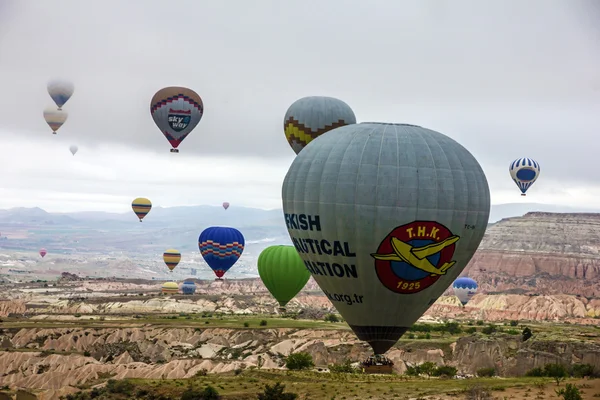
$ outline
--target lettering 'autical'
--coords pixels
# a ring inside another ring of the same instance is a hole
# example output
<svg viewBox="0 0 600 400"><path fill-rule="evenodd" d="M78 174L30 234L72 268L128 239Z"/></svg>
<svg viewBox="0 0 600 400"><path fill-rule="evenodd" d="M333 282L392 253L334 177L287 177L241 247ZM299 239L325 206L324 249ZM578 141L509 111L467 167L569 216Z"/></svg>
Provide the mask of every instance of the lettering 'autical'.
<svg viewBox="0 0 600 400"><path fill-rule="evenodd" d="M356 253L352 251L348 242L342 242L337 240L333 241L329 241L325 239L317 240L318 239L300 238L292 238L293 245L299 253L310 253L322 255L327 255L349 257L356 257Z"/></svg>
<svg viewBox="0 0 600 400"><path fill-rule="evenodd" d="M298 214L288 214L284 214L285 218L285 222L288 229L300 230L307 231L321 231L320 216L316 215Z"/></svg>
<svg viewBox="0 0 600 400"><path fill-rule="evenodd" d="M320 275L340 277L354 278L358 278L357 270L355 265L342 264L334 263L322 262L304 261L306 268L314 275Z"/></svg>

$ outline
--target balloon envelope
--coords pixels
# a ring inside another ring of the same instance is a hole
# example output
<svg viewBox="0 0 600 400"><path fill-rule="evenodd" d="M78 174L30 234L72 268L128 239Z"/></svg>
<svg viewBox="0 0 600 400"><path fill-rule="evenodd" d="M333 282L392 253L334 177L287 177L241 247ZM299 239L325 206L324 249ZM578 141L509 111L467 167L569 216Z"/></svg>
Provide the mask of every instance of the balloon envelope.
<svg viewBox="0 0 600 400"><path fill-rule="evenodd" d="M181 258L181 254L178 250L174 249L167 249L163 254L163 259L168 268L172 271L178 264L180 262Z"/></svg>
<svg viewBox="0 0 600 400"><path fill-rule="evenodd" d="M57 110L53 108L46 108L43 113L44 118L45 120L52 130L55 135L58 129L63 125L66 121L68 117L68 112L61 110Z"/></svg>
<svg viewBox="0 0 600 400"><path fill-rule="evenodd" d="M229 202L223 202L223 204L222 205L225 210L227 210L229 208L230 204Z"/></svg>
<svg viewBox="0 0 600 400"><path fill-rule="evenodd" d="M531 158L520 158L513 161L509 166L509 170L511 177L520 190L522 196L526 196L526 191L530 188L540 175L540 164Z"/></svg>
<svg viewBox="0 0 600 400"><path fill-rule="evenodd" d="M182 285L181 288L182 293L185 294L194 294L196 291L196 285L194 281L192 280L185 280Z"/></svg>
<svg viewBox="0 0 600 400"><path fill-rule="evenodd" d="M475 295L478 287L476 281L468 277L460 277L454 281L453 285L453 289L456 296L459 300L463 306L467 304L470 299Z"/></svg>
<svg viewBox="0 0 600 400"><path fill-rule="evenodd" d="M201 120L204 110L202 99L196 92L190 89L182 87L167 87L158 91L153 97L151 101L150 110L153 120L172 146L171 152L178 152L177 148Z"/></svg>
<svg viewBox="0 0 600 400"><path fill-rule="evenodd" d="M288 109L284 118L284 130L286 138L297 155L309 142L328 131L338 127L356 123L356 118L354 113L348 104L336 98L321 96L312 96L302 98L293 103Z"/></svg>
<svg viewBox="0 0 600 400"><path fill-rule="evenodd" d="M240 257L243 251L245 243L243 235L237 229L229 227L208 227L200 235L198 241L199 249L205 261L214 272L219 279L231 268Z"/></svg>
<svg viewBox="0 0 600 400"><path fill-rule="evenodd" d="M72 82L64 80L58 79L50 81L47 85L47 89L50 96L60 110L65 103L70 99L74 92L74 86Z"/></svg>
<svg viewBox="0 0 600 400"><path fill-rule="evenodd" d="M179 290L179 288L176 282L165 282L162 286L161 291L162 293L167 294L177 294Z"/></svg>
<svg viewBox="0 0 600 400"><path fill-rule="evenodd" d="M74 145L71 145L69 148L69 149L73 156L74 155L76 154L78 150L78 146Z"/></svg>
<svg viewBox="0 0 600 400"><path fill-rule="evenodd" d="M146 198L141 198L141 197L133 200L132 204L132 208L134 212L138 217L140 222L142 222L142 220L150 211L152 207L152 204L150 200Z"/></svg>
<svg viewBox="0 0 600 400"><path fill-rule="evenodd" d="M39 251L39 253L42 258L47 254L47 250L45 248L41 248Z"/></svg>
<svg viewBox="0 0 600 400"><path fill-rule="evenodd" d="M376 354L383 354L400 338L452 283L468 263L483 237L487 225L490 208L490 196L486 177L476 159L461 145L443 134L417 126L398 124L362 123L334 129L308 145L294 160L285 178L282 190L284 217L292 241L315 280L360 339L369 342Z"/></svg>
<svg viewBox="0 0 600 400"><path fill-rule="evenodd" d="M261 279L269 291L278 302L282 308L303 289L310 277L310 273L304 264L295 247L287 245L278 245L268 247L261 252L258 259L258 271Z"/></svg>

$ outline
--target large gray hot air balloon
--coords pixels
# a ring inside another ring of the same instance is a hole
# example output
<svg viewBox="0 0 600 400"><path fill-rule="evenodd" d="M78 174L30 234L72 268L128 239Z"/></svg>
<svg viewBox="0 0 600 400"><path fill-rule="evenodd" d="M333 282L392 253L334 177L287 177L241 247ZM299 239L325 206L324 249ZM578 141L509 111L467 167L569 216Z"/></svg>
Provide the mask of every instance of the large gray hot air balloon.
<svg viewBox="0 0 600 400"><path fill-rule="evenodd" d="M452 283L468 263L483 237L487 225L490 208L490 196L486 177L476 159L461 145L443 134L414 125L375 123L362 123L334 129L307 146L294 160L285 178L282 191L285 220L291 238L305 264L321 288L360 339L369 342L376 354L384 354L400 338Z"/></svg>
<svg viewBox="0 0 600 400"><path fill-rule="evenodd" d="M293 103L288 109L285 115L284 122L284 129L285 135L290 145L297 155L312 140L334 128L356 123L356 118L350 106L344 102L336 98L320 96L311 96L302 98Z"/></svg>

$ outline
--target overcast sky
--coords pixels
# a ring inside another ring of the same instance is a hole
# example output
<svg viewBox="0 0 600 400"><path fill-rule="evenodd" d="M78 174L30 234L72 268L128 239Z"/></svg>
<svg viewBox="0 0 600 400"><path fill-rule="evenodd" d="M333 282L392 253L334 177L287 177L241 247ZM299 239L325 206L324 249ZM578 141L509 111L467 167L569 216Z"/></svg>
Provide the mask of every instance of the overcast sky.
<svg viewBox="0 0 600 400"><path fill-rule="evenodd" d="M0 0L0 208L37 205L49 211L105 210L128 211L133 197L147 196L158 206L230 203L265 208L281 208L281 183L295 155L284 138L282 122L286 109L294 100L307 95L326 95L340 98L352 107L359 121L406 122L437 130L457 140L475 155L487 174L494 204L525 201L508 175L509 162L525 155L541 162L542 176L529 191L526 201L600 208L600 178L598 165L600 137L600 0L413 0L286 0L174 1L136 0L70 1ZM149 100L159 88L178 84L194 89L204 99L205 113L201 122L179 148L180 154L169 154L169 145L149 114ZM75 82L76 92L64 108L70 117L56 135L52 135L41 114L52 101L45 90L48 79L65 77ZM67 147L77 143L80 152L73 158Z"/></svg>

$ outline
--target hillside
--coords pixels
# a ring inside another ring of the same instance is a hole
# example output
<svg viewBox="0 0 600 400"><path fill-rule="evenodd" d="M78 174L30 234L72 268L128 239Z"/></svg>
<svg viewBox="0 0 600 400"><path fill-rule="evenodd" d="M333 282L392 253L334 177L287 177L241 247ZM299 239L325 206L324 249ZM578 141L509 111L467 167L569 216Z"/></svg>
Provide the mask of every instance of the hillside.
<svg viewBox="0 0 600 400"><path fill-rule="evenodd" d="M548 295L549 294L568 294L592 297L600 297L600 214L582 213L562 213L532 212L523 216L504 219L489 227L478 250L463 274L471 276L478 281L482 292Z"/></svg>

